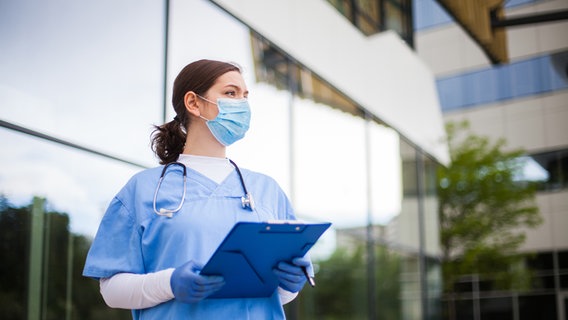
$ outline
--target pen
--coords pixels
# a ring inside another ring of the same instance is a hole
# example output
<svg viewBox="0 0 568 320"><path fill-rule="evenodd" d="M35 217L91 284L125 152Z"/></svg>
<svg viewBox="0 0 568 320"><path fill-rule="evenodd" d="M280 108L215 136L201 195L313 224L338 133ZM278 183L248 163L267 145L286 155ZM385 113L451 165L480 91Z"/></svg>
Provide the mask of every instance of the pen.
<svg viewBox="0 0 568 320"><path fill-rule="evenodd" d="M311 287L315 287L315 281L308 273L306 267L303 267L301 268L307 280Z"/></svg>

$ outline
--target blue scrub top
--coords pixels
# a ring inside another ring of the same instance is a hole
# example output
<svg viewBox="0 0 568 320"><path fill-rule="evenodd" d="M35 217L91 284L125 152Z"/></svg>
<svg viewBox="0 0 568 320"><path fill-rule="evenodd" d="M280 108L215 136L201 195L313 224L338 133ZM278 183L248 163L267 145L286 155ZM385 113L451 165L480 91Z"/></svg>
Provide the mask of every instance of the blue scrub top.
<svg viewBox="0 0 568 320"><path fill-rule="evenodd" d="M141 171L133 176L111 202L102 220L86 260L83 275L97 279L108 277L118 273L128 273L143 274L178 267L190 260L202 265L206 263L235 223L241 221L253 221L257 222L279 219L295 219L291 205L286 195L271 177L241 168L248 192L253 195L256 207L254 211L242 208L241 197L245 195L237 173L234 169L222 183L218 184L194 170L187 168L186 198L183 207L170 218L155 214L153 208L154 194L163 166ZM270 298L226 299L207 299L195 304L180 303L174 299L151 308L133 311L133 319L285 319L284 313L277 291ZM183 188L183 174L180 166L169 166L158 195L157 208L175 209L181 200Z"/></svg>

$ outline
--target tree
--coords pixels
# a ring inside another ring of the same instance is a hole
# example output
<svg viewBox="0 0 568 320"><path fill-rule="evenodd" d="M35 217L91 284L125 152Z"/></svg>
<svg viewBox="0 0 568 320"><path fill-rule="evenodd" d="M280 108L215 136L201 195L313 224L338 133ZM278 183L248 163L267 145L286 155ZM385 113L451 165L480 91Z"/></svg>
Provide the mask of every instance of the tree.
<svg viewBox="0 0 568 320"><path fill-rule="evenodd" d="M502 138L493 145L487 137L481 137L472 133L467 122L460 123L448 123L446 127L451 159L451 164L447 167L440 166L438 170L438 194L440 203L439 210L443 259L442 268L446 292L452 292L457 278L463 275L477 275L481 280L490 283L495 289L522 289L528 283L526 269L518 267L524 258L517 250L524 241L525 235L522 229L534 227L542 222L535 201L536 186L532 183L517 180L521 164L517 159L524 154L523 150L504 151L505 142Z"/></svg>
<svg viewBox="0 0 568 320"><path fill-rule="evenodd" d="M130 319L130 312L126 310L112 309L106 306L100 295L98 282L94 280L83 277L81 273L91 241L84 236L70 233L69 228L69 216L65 213L47 210L44 214L44 225L42 229L42 242L43 246L41 280L42 278L41 311L42 319L66 319L66 308L71 307L71 319L107 320ZM30 262L30 249L31 217L32 205L17 207L11 204L5 196L0 194L0 268L0 319L26 319L28 303L27 291L29 282L28 269ZM71 288L71 301L65 301ZM69 250L72 250L71 261L69 264Z"/></svg>
<svg viewBox="0 0 568 320"><path fill-rule="evenodd" d="M313 288L304 288L299 297L300 301L309 300L301 315L301 319L317 319L340 320L368 319L367 311L368 295L367 259L365 243L360 243L352 248L339 248L325 261L315 261L318 271L316 275L317 286ZM401 257L396 253L378 244L375 248L375 280L377 319L402 319L401 284Z"/></svg>

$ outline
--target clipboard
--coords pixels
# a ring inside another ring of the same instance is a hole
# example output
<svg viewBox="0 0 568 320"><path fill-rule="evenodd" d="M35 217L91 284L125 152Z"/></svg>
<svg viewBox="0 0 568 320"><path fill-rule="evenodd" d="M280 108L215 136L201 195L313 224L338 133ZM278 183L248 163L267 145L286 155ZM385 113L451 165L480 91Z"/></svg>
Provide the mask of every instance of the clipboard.
<svg viewBox="0 0 568 320"><path fill-rule="evenodd" d="M203 275L222 275L225 280L225 285L206 299L243 298L270 297L278 287L278 280L271 270L281 261L290 261L295 257L303 257L332 223L304 223L292 221L284 222L237 222L200 272Z"/></svg>

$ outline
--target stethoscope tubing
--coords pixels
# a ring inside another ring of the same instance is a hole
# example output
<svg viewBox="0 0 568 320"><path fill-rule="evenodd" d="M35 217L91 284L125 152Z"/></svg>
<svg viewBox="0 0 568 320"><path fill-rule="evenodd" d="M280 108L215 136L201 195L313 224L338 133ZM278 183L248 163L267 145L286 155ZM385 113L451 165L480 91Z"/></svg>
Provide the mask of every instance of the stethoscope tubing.
<svg viewBox="0 0 568 320"><path fill-rule="evenodd" d="M156 214L160 216L165 216L171 218L174 213L178 212L182 208L185 201L186 194L187 180L187 167L182 163L177 161L166 164L162 170L160 177L158 181L153 200L153 209ZM159 190L167 172L168 166L178 165L182 167L183 171L183 191L181 200L179 205L174 209L169 209L163 208L157 209L157 199ZM254 201L251 194L247 190L242 173L236 163L230 159L227 160L233 165L236 170L238 175L245 195L241 197L242 207L254 211Z"/></svg>

